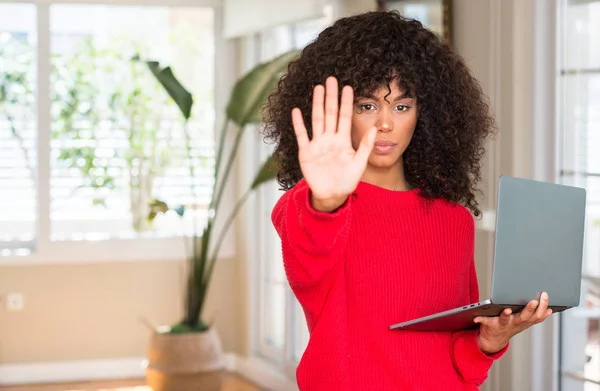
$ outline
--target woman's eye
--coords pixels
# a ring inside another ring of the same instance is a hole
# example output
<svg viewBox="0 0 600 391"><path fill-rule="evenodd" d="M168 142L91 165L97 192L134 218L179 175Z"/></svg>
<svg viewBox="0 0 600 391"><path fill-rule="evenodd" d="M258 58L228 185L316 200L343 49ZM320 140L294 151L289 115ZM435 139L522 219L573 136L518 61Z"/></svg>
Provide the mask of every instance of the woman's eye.
<svg viewBox="0 0 600 391"><path fill-rule="evenodd" d="M397 105L397 110L403 112L408 110L409 108L409 106L403 105L399 105L398 107Z"/></svg>
<svg viewBox="0 0 600 391"><path fill-rule="evenodd" d="M375 107L371 104L364 104L360 105L360 107L361 110L365 110L369 111L373 109Z"/></svg>

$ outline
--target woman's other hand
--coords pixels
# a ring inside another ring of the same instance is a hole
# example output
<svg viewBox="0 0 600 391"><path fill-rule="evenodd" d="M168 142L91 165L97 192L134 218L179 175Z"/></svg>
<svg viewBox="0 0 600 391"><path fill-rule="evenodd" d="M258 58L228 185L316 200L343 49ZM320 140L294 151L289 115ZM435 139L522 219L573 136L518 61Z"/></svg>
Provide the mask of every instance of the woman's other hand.
<svg viewBox="0 0 600 391"><path fill-rule="evenodd" d="M540 301L534 300L530 301L524 309L519 313L513 315L511 309L507 308L498 316L494 317L477 317L474 321L480 324L478 340L480 349L488 355L493 354L503 349L509 342L512 337L534 325L542 322L552 314L552 310L548 308L548 294L545 292L541 294Z"/></svg>

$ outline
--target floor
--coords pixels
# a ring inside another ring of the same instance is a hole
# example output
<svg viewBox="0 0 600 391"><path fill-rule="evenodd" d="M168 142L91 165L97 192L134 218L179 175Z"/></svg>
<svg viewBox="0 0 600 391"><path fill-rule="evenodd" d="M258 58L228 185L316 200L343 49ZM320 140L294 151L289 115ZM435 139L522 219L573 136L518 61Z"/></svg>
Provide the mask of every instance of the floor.
<svg viewBox="0 0 600 391"><path fill-rule="evenodd" d="M34 385L18 386L0 387L0 391L151 391L151 389L145 385L145 379L132 379L130 380L107 381L99 382L73 383L63 384ZM238 376L233 374L227 376L222 391L264 391Z"/></svg>

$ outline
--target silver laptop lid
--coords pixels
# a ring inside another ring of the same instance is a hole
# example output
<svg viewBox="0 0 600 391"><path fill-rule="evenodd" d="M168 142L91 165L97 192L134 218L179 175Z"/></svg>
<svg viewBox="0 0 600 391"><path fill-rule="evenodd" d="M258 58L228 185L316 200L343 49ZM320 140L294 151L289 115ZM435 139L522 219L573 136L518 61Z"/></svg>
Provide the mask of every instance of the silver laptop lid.
<svg viewBox="0 0 600 391"><path fill-rule="evenodd" d="M581 188L517 178L501 176L499 182L492 289L492 302L498 304L524 304L533 299L537 299L543 290L548 292L550 306L574 307L579 305L580 295L586 200L586 190Z"/></svg>

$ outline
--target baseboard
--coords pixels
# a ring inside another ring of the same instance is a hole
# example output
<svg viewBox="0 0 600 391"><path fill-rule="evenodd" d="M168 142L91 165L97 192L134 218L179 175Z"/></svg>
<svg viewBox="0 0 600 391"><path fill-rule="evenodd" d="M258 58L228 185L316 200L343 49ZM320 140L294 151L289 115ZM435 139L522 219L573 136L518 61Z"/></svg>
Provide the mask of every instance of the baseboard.
<svg viewBox="0 0 600 391"><path fill-rule="evenodd" d="M145 358L118 358L120 359L88 360L10 364L0 364L0 385L14 385L39 383L72 382L92 380L103 380L114 379L135 378L144 376L144 368Z"/></svg>
<svg viewBox="0 0 600 391"><path fill-rule="evenodd" d="M253 357L244 357L237 355L232 356L234 361L232 370L241 376L246 378L250 381L267 390L278 391L298 391L297 385L282 374L282 371L278 370L272 365L259 358Z"/></svg>
<svg viewBox="0 0 600 391"><path fill-rule="evenodd" d="M82 381L105 380L132 378L140 378L145 376L146 359L142 357L98 360L88 360L10 364L0 364L0 386L33 384L40 383L73 382ZM298 391L294 383L290 381L272 366L257 358L239 356L234 353L225 353L225 366L228 371L235 372L260 386L268 390L287 391Z"/></svg>

